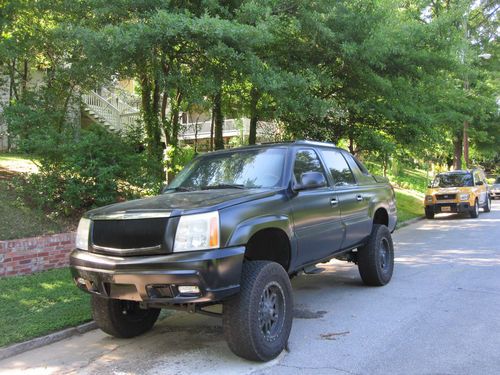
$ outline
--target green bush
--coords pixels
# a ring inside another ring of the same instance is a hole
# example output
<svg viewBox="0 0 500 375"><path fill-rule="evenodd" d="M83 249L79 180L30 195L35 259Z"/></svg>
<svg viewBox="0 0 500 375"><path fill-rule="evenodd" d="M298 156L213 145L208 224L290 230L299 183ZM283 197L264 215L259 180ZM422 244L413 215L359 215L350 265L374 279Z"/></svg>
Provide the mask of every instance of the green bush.
<svg viewBox="0 0 500 375"><path fill-rule="evenodd" d="M146 158L135 150L134 146L126 142L120 136L110 133L98 126L82 129L78 138L63 137L62 142L57 144L57 152L38 156L41 164L39 173L27 175L17 181L17 186L24 196L33 202L35 206L66 215L70 215L91 208L100 206L157 192L160 187L161 182L150 177L148 164Z"/></svg>
<svg viewBox="0 0 500 375"><path fill-rule="evenodd" d="M167 147L165 160L166 166L167 171L171 177L174 176L183 169L185 165L193 159L195 155L194 148L189 145L175 147L171 146Z"/></svg>

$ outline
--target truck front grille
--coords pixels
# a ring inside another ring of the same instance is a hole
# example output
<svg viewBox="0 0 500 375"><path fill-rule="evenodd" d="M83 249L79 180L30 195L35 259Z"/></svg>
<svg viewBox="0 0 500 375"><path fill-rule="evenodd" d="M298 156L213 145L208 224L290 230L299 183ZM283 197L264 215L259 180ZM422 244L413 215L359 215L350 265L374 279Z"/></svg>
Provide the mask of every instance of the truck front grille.
<svg viewBox="0 0 500 375"><path fill-rule="evenodd" d="M437 200L451 200L456 199L456 194L437 194L436 197Z"/></svg>
<svg viewBox="0 0 500 375"><path fill-rule="evenodd" d="M92 232L92 247L95 252L117 255L134 255L148 253L161 253L164 246L164 239L168 218L148 218L144 219L112 220L97 220L93 221Z"/></svg>

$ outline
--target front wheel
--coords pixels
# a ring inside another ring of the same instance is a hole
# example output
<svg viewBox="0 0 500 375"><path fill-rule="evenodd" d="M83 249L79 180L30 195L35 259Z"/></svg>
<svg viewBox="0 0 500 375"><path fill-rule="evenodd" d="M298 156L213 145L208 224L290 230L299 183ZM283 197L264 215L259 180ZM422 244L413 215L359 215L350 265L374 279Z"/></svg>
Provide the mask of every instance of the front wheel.
<svg viewBox="0 0 500 375"><path fill-rule="evenodd" d="M254 361L268 361L278 356L286 346L292 325L293 305L292 289L288 275L281 265L275 262L263 261L249 261L244 263L241 279L241 288L239 294L224 302L223 311L223 324L224 334L230 349L237 355L243 358Z"/></svg>
<svg viewBox="0 0 500 375"><path fill-rule="evenodd" d="M93 317L98 327L106 333L119 338L129 338L137 336L150 330L156 321L161 310L155 308L145 309L141 309L138 302L104 298L92 294L91 304Z"/></svg>
<svg viewBox="0 0 500 375"><path fill-rule="evenodd" d="M473 207L471 208L470 213L470 217L473 218L477 218L479 215L479 204L477 199L476 199Z"/></svg>
<svg viewBox="0 0 500 375"><path fill-rule="evenodd" d="M384 225L374 224L368 243L358 249L358 270L363 281L366 285L373 286L381 286L385 285L391 280L394 266L394 251L392 238L389 229Z"/></svg>

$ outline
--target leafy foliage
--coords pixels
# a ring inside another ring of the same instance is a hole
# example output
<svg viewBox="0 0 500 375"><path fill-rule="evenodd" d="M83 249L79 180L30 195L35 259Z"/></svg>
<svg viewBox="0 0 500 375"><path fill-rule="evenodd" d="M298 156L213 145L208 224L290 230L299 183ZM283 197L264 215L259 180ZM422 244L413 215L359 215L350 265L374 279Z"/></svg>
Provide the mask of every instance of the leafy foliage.
<svg viewBox="0 0 500 375"><path fill-rule="evenodd" d="M420 164L458 165L462 157L462 140L470 140L472 162L489 165L498 158L500 137L498 102L498 10L494 2L465 0L410 1L380 0L300 1L296 0L170 1L83 0L69 3L63 0L8 0L1 5L0 65L10 80L10 108L6 116L16 144L24 150L44 155L42 172L54 179L47 187L55 191L60 184L54 168L64 168L65 195L60 201L75 201L74 207L101 204L127 195L120 185L142 172L125 175L109 165L96 167L83 150L74 148L79 135L100 149L102 140L79 134L78 125L69 118L80 93L108 82L112 77L134 79L140 86L143 125L131 143L143 143L151 179L161 180L166 169L169 180L190 157L179 141L181 113L210 112L214 120L210 149L225 147L221 129L225 118L250 118L249 143L256 143L256 126L259 121L276 121L285 130L280 138L309 138L340 143L359 156L381 163L384 173L397 160L418 159ZM69 182L75 176L90 185L88 176L107 176L104 191L93 190L103 198L91 198ZM46 71L41 85L35 90L28 85L32 67ZM63 156L64 152L82 154L82 161ZM135 168L130 161L123 157L120 162ZM232 145L242 143L240 139L232 141ZM98 162L109 162L107 156Z"/></svg>
<svg viewBox="0 0 500 375"><path fill-rule="evenodd" d="M82 131L76 139L68 134L62 134L57 137L48 137L45 142L41 140L29 142L29 151L37 155L41 165L38 173L29 175L19 180L17 185L22 194L36 206L46 210L50 210L69 215L94 207L100 206L158 191L161 183L149 175L147 162L142 154L138 154L131 145L125 143L119 135L110 134L100 127L96 126ZM48 153L44 152L52 147L52 151ZM34 139L36 134L31 133Z"/></svg>

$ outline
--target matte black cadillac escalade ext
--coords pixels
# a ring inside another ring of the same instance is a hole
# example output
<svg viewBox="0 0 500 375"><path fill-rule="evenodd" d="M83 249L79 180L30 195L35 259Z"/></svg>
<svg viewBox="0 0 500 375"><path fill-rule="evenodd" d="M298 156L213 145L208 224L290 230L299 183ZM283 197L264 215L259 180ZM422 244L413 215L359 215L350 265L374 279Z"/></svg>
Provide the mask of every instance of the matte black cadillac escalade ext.
<svg viewBox="0 0 500 375"><path fill-rule="evenodd" d="M290 278L300 272L314 272L315 264L337 258L357 263L363 282L368 285L381 286L389 282L393 273L394 255L391 234L396 224L396 207L393 189L386 180L371 175L362 164L347 152L331 144L297 140L291 143L260 145L209 153L195 158L159 196L116 204L90 211L82 218L78 229L76 249L72 252L70 260L73 277L78 287L92 294L93 317L102 330L116 337L132 337L145 332L153 326L161 308L181 308L194 312L215 314L204 309L208 306L222 303L224 333L231 351L250 360L265 361L276 357L285 347L291 329L293 300Z"/></svg>

